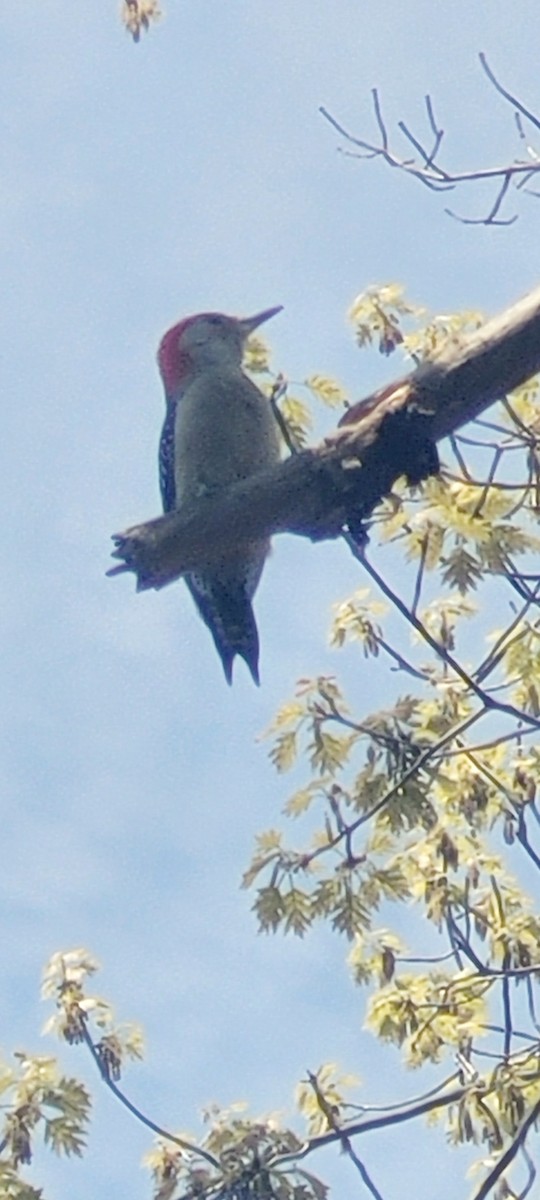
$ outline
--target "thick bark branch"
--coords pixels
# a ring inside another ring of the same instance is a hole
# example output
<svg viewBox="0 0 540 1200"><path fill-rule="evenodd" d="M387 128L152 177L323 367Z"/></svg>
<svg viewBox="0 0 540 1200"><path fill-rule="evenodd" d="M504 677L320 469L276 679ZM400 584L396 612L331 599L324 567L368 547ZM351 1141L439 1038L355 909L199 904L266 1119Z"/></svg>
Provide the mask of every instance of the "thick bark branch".
<svg viewBox="0 0 540 1200"><path fill-rule="evenodd" d="M319 540L338 536L345 523L364 521L403 473L413 481L436 469L436 443L481 413L486 407L540 371L540 288L470 335L447 343L444 349L409 375L380 390L349 409L337 429L318 446L294 456L278 466L235 485L216 496L182 506L180 510L133 527L115 537L114 556L122 561L108 573L135 572L139 590L163 587L187 571L203 568L236 553L240 543L286 531Z"/></svg>

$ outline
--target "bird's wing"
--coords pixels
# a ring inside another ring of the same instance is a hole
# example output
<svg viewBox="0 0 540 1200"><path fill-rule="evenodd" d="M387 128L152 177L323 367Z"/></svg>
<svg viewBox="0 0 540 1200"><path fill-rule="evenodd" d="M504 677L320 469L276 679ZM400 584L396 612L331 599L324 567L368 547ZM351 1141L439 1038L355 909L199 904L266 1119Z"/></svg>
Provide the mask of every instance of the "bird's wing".
<svg viewBox="0 0 540 1200"><path fill-rule="evenodd" d="M163 508L166 513L172 511L176 506L176 493L174 463L174 453L176 410L176 404L168 403L166 415L161 434L159 446L159 479Z"/></svg>

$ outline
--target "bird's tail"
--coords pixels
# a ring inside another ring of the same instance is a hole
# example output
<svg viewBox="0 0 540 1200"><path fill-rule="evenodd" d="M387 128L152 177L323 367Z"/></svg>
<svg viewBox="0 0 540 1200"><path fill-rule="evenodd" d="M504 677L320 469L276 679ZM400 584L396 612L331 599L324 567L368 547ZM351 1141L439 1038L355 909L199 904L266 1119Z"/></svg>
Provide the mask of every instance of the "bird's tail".
<svg viewBox="0 0 540 1200"><path fill-rule="evenodd" d="M203 620L209 629L220 657L227 682L231 685L234 659L237 655L244 659L255 683L259 686L259 637L252 605L244 583L237 580L223 581L207 575L190 574L185 576L186 583L194 599Z"/></svg>

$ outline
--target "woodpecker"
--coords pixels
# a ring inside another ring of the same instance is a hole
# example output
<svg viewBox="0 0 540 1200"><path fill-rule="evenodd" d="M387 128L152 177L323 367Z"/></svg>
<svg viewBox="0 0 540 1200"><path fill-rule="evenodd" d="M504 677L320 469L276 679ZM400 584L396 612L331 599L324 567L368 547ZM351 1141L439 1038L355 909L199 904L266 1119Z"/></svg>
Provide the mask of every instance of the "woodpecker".
<svg viewBox="0 0 540 1200"><path fill-rule="evenodd" d="M243 351L249 335L259 326L282 310L279 305L242 320L217 313L204 313L189 317L172 327L162 338L158 352L158 364L165 391L166 414L159 445L159 478L164 511L169 513L188 499L211 495L278 462L280 455L279 435L269 401L242 371ZM257 588L269 548L269 540L257 540L241 546L235 554L228 545L226 555L210 568L183 576L202 618L211 632L228 684L232 682L233 662L237 654L245 660L255 683L259 683L258 659L259 651L258 633L251 602Z"/></svg>

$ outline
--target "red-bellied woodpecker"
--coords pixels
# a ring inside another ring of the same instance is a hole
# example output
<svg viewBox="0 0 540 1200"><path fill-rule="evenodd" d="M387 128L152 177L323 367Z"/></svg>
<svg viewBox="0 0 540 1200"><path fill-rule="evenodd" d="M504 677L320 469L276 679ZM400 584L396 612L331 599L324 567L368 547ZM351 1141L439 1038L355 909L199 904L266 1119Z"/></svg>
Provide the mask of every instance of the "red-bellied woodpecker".
<svg viewBox="0 0 540 1200"><path fill-rule="evenodd" d="M238 319L215 313L204 313L184 319L165 334L159 346L158 363L164 386L167 408L159 448L160 485L164 510L170 512L186 500L215 493L278 462L280 453L277 426L269 402L242 370L243 350L248 337L260 325L280 311L281 306L266 310L248 319ZM232 682L232 667L236 654L245 659L255 682L259 682L258 665L259 645L257 628L251 604L269 549L269 541L259 539L237 549L228 545L222 560L203 571L191 572L184 577L202 617L212 634L228 683Z"/></svg>

